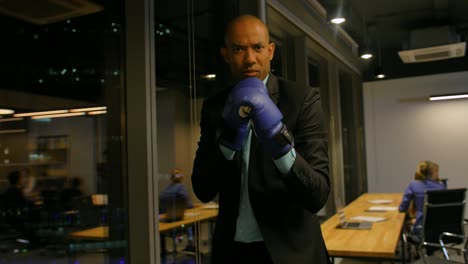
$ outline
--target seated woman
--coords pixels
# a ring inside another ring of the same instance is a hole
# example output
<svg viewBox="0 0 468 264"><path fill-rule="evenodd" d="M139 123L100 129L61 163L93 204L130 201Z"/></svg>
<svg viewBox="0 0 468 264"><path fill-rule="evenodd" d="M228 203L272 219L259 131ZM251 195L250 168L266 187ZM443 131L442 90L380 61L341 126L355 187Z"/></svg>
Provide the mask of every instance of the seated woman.
<svg viewBox="0 0 468 264"><path fill-rule="evenodd" d="M439 175L439 165L430 161L423 161L418 164L415 174L414 180L410 182L404 193L402 201L399 207L399 212L406 212L414 205L415 217L413 226L411 229L412 237L415 242L419 242L421 237L421 231L423 218L424 198L426 190L441 190L446 189L446 186L440 182Z"/></svg>
<svg viewBox="0 0 468 264"><path fill-rule="evenodd" d="M161 193L159 197L159 203L160 213L164 213L168 210L168 206L175 205L171 202L177 200L183 201L183 206L186 208L193 208L194 206L191 198L183 182L185 177L181 170L176 168L171 171L171 184L166 187ZM188 244L184 251L194 251L193 231L191 227L187 227L186 231L188 238ZM164 257L166 253L166 247L165 238L162 234L160 237L161 249L161 256ZM173 239L177 239L174 236Z"/></svg>
<svg viewBox="0 0 468 264"><path fill-rule="evenodd" d="M175 168L171 173L171 181L172 183L163 190L159 197L160 201L160 213L164 213L167 209L166 206L173 200L177 198L181 198L181 199L185 200L185 208L193 208L193 204L191 199L186 188L182 182L185 176L182 173L180 169Z"/></svg>

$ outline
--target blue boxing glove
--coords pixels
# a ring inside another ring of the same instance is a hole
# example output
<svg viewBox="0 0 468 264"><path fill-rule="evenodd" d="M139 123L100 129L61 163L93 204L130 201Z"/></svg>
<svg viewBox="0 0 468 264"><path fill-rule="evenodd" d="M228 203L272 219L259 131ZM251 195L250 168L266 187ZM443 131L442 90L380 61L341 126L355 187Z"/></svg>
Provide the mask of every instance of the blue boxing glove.
<svg viewBox="0 0 468 264"><path fill-rule="evenodd" d="M249 78L241 81L233 87L225 103L222 113L222 117L225 122L225 126L221 129L220 144L232 150L236 151L240 150L250 129L249 125L251 106L251 101L255 101L263 94L268 93L261 80L254 78Z"/></svg>
<svg viewBox="0 0 468 264"><path fill-rule="evenodd" d="M269 96L267 89L261 80L252 76L241 81L234 87L229 96L223 112L223 117L228 124L234 124L238 131L244 131L239 129L251 118L253 122L256 134L263 145L270 153L274 159L278 158L290 151L293 146L293 138L282 121L283 116ZM244 137L248 132L248 128Z"/></svg>
<svg viewBox="0 0 468 264"><path fill-rule="evenodd" d="M252 108L251 116L254 124L254 130L261 143L270 153L273 159L277 159L283 156L291 150L294 146L294 140L292 135L282 121L283 115L268 95L264 95Z"/></svg>

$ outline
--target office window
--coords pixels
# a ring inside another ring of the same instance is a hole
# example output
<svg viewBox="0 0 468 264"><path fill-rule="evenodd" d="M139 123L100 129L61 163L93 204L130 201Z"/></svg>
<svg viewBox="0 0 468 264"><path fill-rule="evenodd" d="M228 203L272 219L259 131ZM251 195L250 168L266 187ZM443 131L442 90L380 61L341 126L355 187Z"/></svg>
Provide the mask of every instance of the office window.
<svg viewBox="0 0 468 264"><path fill-rule="evenodd" d="M273 59L271 62L271 72L277 76L280 77L286 77L284 64L285 65L286 61L284 49L283 42L279 40L278 41L276 37L271 37L271 41L276 44L275 45L275 51Z"/></svg>
<svg viewBox="0 0 468 264"><path fill-rule="evenodd" d="M204 99L224 89L229 78L228 70L220 56L220 49L224 44L224 27L236 9L229 5L235 5L234 1L203 1L183 0L169 1L155 0L155 8L156 90L158 179L159 197L158 203L160 212L159 221L161 261L166 262L196 261L196 263L209 263L212 229L217 214L216 203L206 205L201 203L192 192L191 175L195 153L200 135L199 126L201 114L201 106Z"/></svg>
<svg viewBox="0 0 468 264"><path fill-rule="evenodd" d="M339 77L338 81L340 96L341 117L343 150L344 172L344 183L346 187L345 196L346 205L351 202L367 190L367 179L364 171L365 166L363 141L364 137L363 131L362 96L360 86L360 82L356 81L357 76L347 72L339 71Z"/></svg>
<svg viewBox="0 0 468 264"><path fill-rule="evenodd" d="M53 6L47 6L30 3L13 7L9 12L0 14L0 30L2 37L0 44L0 108L13 110L0 114L0 236L1 261L8 263L120 263L126 262L126 218L122 141L122 116L123 88L122 84L123 52L122 38L124 31L122 12L123 1L89 1L66 10Z"/></svg>

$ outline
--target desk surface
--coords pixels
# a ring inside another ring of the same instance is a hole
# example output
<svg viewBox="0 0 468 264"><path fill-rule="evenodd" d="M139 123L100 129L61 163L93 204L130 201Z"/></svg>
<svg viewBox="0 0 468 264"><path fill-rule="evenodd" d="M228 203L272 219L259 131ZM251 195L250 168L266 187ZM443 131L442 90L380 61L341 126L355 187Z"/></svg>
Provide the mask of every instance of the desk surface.
<svg viewBox="0 0 468 264"><path fill-rule="evenodd" d="M168 223L160 222L159 223L159 231L161 232L165 232L183 225L193 224L199 222L217 217L218 213L218 209L212 209L200 207L196 207L198 208L186 209L184 218L183 220Z"/></svg>
<svg viewBox="0 0 468 264"><path fill-rule="evenodd" d="M346 219L356 216L373 216L384 217L388 220L374 223L370 230L337 229L336 227L339 223L339 218L337 213L321 225L324 239L330 256L368 257L385 258L395 256L397 245L400 238L400 234L405 218L405 214L398 211L374 212L366 212L365 210L372 206L398 206L402 198L402 194L398 193L380 194L382 193L368 193L361 196L344 208ZM392 200L391 203L381 205L370 203L369 200Z"/></svg>
<svg viewBox="0 0 468 264"><path fill-rule="evenodd" d="M69 235L74 238L85 239L96 240L100 240L108 238L108 227L106 226L100 226L98 227L92 228L74 232Z"/></svg>
<svg viewBox="0 0 468 264"><path fill-rule="evenodd" d="M195 224L195 223L214 218L218 215L218 210L209 208L197 207L199 208L187 209L186 214L183 220L178 221L169 223L165 223L159 222L159 232L165 232L183 225ZM106 239L108 236L108 226L102 226L71 233L72 238L85 239ZM164 215L161 216L164 217Z"/></svg>

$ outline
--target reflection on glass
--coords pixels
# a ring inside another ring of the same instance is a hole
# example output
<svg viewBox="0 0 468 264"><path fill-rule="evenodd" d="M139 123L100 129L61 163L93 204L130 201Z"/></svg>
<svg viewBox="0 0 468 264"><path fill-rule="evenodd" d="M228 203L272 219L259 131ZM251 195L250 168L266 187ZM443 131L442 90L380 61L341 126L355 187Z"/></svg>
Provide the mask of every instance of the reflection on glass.
<svg viewBox="0 0 468 264"><path fill-rule="evenodd" d="M192 192L191 174L196 147L199 137L199 128L201 104L205 97L217 92L217 83L225 79L224 66L219 54L219 45L223 40L223 19L228 19L216 5L222 6L221 1L195 1L191 0L169 1L155 0L155 17L156 37L155 41L156 55L156 93L158 173L159 211L160 250L162 263L209 263L211 244L211 234L217 213L217 204L202 204Z"/></svg>
<svg viewBox="0 0 468 264"><path fill-rule="evenodd" d="M362 180L362 175L359 175L359 165L360 160L358 159L359 153L363 151L357 143L359 137L361 136L358 132L360 116L358 111L356 111L359 97L355 96L356 90L353 86L351 75L340 71L339 76L340 104L341 108L342 133L344 172L344 183L346 187L345 199L346 203L349 203L355 199L361 194L362 190L361 186L365 184Z"/></svg>
<svg viewBox="0 0 468 264"><path fill-rule="evenodd" d="M18 4L6 13L4 8L0 14L0 28L2 35L0 69L1 78L0 91L0 108L14 109L14 113L0 115L0 238L1 263L122 263L126 262L125 211L123 198L121 150L107 135L121 135L113 128L121 125L119 106L121 98L116 96L121 88L119 70L122 66L119 56L123 47L120 41L122 14L115 12L123 7L121 1L103 2L105 1L83 1L80 5L72 3L67 10L28 1L25 5Z"/></svg>
<svg viewBox="0 0 468 264"><path fill-rule="evenodd" d="M284 56L285 58L283 43L280 41L276 40L276 38L272 36L272 40L275 44L275 55L272 60L271 63L271 72L275 74L277 77L281 77L285 78L284 70L283 66L284 62Z"/></svg>

